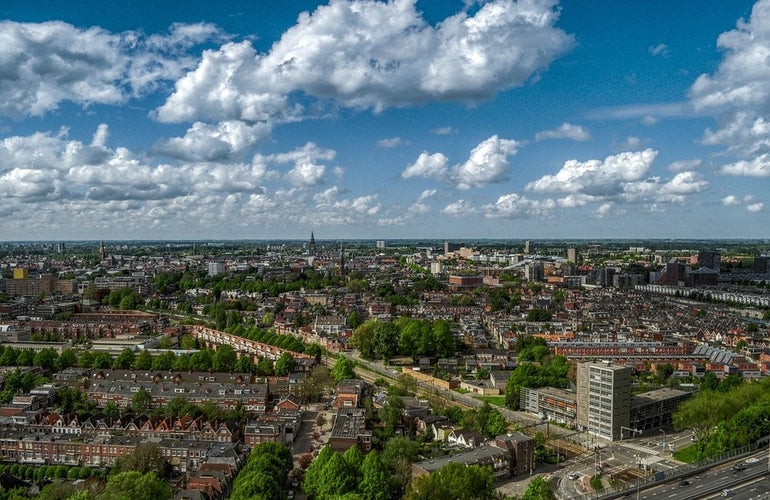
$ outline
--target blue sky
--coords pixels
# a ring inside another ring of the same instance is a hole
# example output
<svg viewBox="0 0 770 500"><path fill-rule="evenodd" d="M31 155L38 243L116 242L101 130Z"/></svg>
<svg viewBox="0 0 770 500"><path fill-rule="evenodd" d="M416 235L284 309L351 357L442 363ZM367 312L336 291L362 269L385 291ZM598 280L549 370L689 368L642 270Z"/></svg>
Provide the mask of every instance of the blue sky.
<svg viewBox="0 0 770 500"><path fill-rule="evenodd" d="M111 2L6 0L0 8L0 238L5 240L112 239L229 239L306 238L312 229L318 238L770 238L770 1L620 2L581 0L462 1L230 2Z"/></svg>

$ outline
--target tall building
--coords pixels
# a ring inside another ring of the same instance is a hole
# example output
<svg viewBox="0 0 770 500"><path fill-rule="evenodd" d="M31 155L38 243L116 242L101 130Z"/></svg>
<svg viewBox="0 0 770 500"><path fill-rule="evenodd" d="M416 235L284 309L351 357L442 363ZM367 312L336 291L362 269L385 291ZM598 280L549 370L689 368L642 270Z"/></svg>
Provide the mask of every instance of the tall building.
<svg viewBox="0 0 770 500"><path fill-rule="evenodd" d="M524 253L527 254L533 253L534 249L534 245L528 240L527 239L524 243Z"/></svg>
<svg viewBox="0 0 770 500"><path fill-rule="evenodd" d="M578 428L585 430L590 434L611 441L621 437L622 431L621 427L630 428L631 373L631 369L624 366L613 365L608 362L588 362L578 364L577 379L577 413L576 417Z"/></svg>
<svg viewBox="0 0 770 500"><path fill-rule="evenodd" d="M316 256L316 244L313 231L311 231L311 234L308 247L308 255L311 256Z"/></svg>
<svg viewBox="0 0 770 500"><path fill-rule="evenodd" d="M219 274L223 274L225 271L225 263L212 261L208 263L208 276L215 276Z"/></svg>
<svg viewBox="0 0 770 500"><path fill-rule="evenodd" d="M699 251L697 257L697 264L698 268L705 267L709 269L713 270L719 273L721 261L721 256L720 252L716 251Z"/></svg>
<svg viewBox="0 0 770 500"><path fill-rule="evenodd" d="M577 252L576 248L572 247L571 247L567 249L567 259L568 261L573 263L577 263Z"/></svg>

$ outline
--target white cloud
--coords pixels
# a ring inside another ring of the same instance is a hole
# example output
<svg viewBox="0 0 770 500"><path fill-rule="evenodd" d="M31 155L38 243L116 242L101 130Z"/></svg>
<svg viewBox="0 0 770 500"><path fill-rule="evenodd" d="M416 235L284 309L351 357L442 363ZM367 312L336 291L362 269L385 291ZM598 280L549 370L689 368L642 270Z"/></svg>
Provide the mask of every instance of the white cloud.
<svg viewBox="0 0 770 500"><path fill-rule="evenodd" d="M286 180L296 187L308 187L315 186L323 182L323 177L326 167L317 163L319 161L327 161L332 160L336 157L336 152L332 150L319 148L314 142L308 142L302 147L286 153L277 154L264 157L265 161L281 164L293 164L293 167L285 175Z"/></svg>
<svg viewBox="0 0 770 500"><path fill-rule="evenodd" d="M271 127L263 122L251 125L241 121L227 121L212 125L196 121L187 131L184 137L167 139L159 141L152 149L154 153L166 155L175 158L188 161L223 161L237 157L263 141L270 135Z"/></svg>
<svg viewBox="0 0 770 500"><path fill-rule="evenodd" d="M435 135L448 135L457 133L457 131L451 127L447 126L443 127L441 127L431 130L431 133Z"/></svg>
<svg viewBox="0 0 770 500"><path fill-rule="evenodd" d="M555 129L535 133L535 140L539 141L549 139L570 139L576 141L586 141L590 139L590 134L587 129L581 126L572 124L565 122Z"/></svg>
<svg viewBox="0 0 770 500"><path fill-rule="evenodd" d="M403 145L404 143L401 138L397 137L382 139L377 142L377 146L381 148L394 148Z"/></svg>
<svg viewBox="0 0 770 500"><path fill-rule="evenodd" d="M674 172L692 171L698 169L702 163L702 159L692 159L688 160L679 160L673 162L667 167L669 171Z"/></svg>
<svg viewBox="0 0 770 500"><path fill-rule="evenodd" d="M717 144L727 146L730 151L745 157L770 152L770 128L766 117L770 109L770 66L766 63L770 49L770 0L760 0L755 3L749 21L739 20L735 29L721 34L717 40L717 45L725 55L714 73L700 75L690 88L689 97L696 110L716 114L719 118L719 128L715 130L707 129L704 134L703 142L710 145Z"/></svg>
<svg viewBox="0 0 770 500"><path fill-rule="evenodd" d="M590 160L586 162L580 162L576 160L570 160L565 163L560 171L554 175L547 175L528 184L525 189L531 191L545 193L583 194L593 196L611 196L622 192L624 183L641 180L648 172L652 163L657 155L656 151L649 149L639 152L627 152L609 156L603 160Z"/></svg>
<svg viewBox="0 0 770 500"><path fill-rule="evenodd" d="M420 195L418 198L417 202L422 202L427 199L432 197L437 193L437 189L431 189L427 190L424 190Z"/></svg>
<svg viewBox="0 0 770 500"><path fill-rule="evenodd" d="M654 56L660 55L663 57L669 57L669 47L665 44L661 43L656 45L648 47L649 52Z"/></svg>
<svg viewBox="0 0 770 500"><path fill-rule="evenodd" d="M767 153L747 161L745 160L722 166L720 170L723 174L742 176L761 177L766 177L770 176L770 154Z"/></svg>
<svg viewBox="0 0 770 500"><path fill-rule="evenodd" d="M763 203L761 202L756 202L758 203L751 204L746 207L747 211L754 213L761 211L763 208Z"/></svg>
<svg viewBox="0 0 770 500"><path fill-rule="evenodd" d="M446 180L448 175L448 171L447 167L448 161L447 157L440 153L430 154L426 152L422 152L414 163L410 165L402 172L401 177L407 179L414 177L420 177L438 180Z"/></svg>
<svg viewBox="0 0 770 500"><path fill-rule="evenodd" d="M299 93L319 99L330 99L343 106L379 110L394 106L405 106L436 100L478 101L490 98L498 91L522 85L572 47L573 39L555 26L558 16L555 0L492 0L470 15L463 10L431 27L415 8L415 0L380 2L358 0L349 2L335 1L300 15L295 25L287 30L266 54L258 54L248 42L227 44L219 49L205 52L198 67L177 82L175 91L158 110L158 117L165 121L200 120L247 120L288 119L301 110L287 99L290 94Z"/></svg>
<svg viewBox="0 0 770 500"><path fill-rule="evenodd" d="M511 193L499 197L496 202L485 206L484 209L486 217L514 218L523 217L532 217L545 218L550 216L552 212L559 205L555 201L550 199L542 200L535 200L524 197L515 193Z"/></svg>
<svg viewBox="0 0 770 500"><path fill-rule="evenodd" d="M722 204L725 206L733 206L740 205L741 203L739 199L734 195L728 195L722 199Z"/></svg>
<svg viewBox="0 0 770 500"><path fill-rule="evenodd" d="M444 214L452 216L466 216L475 214L478 210L474 207L466 200L460 199L446 206L442 211Z"/></svg>
<svg viewBox="0 0 770 500"><path fill-rule="evenodd" d="M603 218L607 216L613 207L613 203L607 202L602 204L596 208L592 215L596 218Z"/></svg>
<svg viewBox="0 0 770 500"><path fill-rule="evenodd" d="M464 163L456 166L452 172L452 178L459 189L468 189L474 187L482 187L489 184L502 182L508 180L508 158L516 154L520 143L514 140L500 139L496 134L476 146L471 152L469 159Z"/></svg>
<svg viewBox="0 0 770 500"><path fill-rule="evenodd" d="M155 89L160 81L175 80L194 65L194 60L184 52L196 44L222 37L216 28L208 24L186 25L173 25L169 34L147 37L137 32L112 33L97 27L82 29L63 22L25 23L1 21L0 29L0 113L14 117L39 116L56 109L62 101L70 101L82 106L93 104L122 104L131 96L136 96Z"/></svg>

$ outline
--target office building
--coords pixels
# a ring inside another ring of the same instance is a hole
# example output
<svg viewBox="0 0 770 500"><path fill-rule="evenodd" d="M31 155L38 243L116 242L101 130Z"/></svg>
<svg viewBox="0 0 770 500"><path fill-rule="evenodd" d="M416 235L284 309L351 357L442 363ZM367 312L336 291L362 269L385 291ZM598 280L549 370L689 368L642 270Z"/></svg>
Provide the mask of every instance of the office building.
<svg viewBox="0 0 770 500"><path fill-rule="evenodd" d="M577 382L577 423L579 428L598 437L612 441L621 437L622 427L630 428L631 373L631 369L624 366L614 365L608 362L578 363Z"/></svg>

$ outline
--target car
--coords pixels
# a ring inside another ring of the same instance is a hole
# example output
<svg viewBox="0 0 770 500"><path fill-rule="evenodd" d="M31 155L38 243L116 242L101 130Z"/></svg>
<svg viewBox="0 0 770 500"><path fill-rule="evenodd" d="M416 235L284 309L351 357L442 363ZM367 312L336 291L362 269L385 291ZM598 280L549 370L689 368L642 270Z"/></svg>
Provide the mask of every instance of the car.
<svg viewBox="0 0 770 500"><path fill-rule="evenodd" d="M580 474L576 473L573 472L568 475L568 478L571 480L576 480L580 478Z"/></svg>
<svg viewBox="0 0 770 500"><path fill-rule="evenodd" d="M727 488L722 490L721 494L723 497L727 497L732 496L733 493L731 489Z"/></svg>
<svg viewBox="0 0 770 500"><path fill-rule="evenodd" d="M744 470L746 467L747 466L743 463L737 463L733 465L733 470L740 471Z"/></svg>
<svg viewBox="0 0 770 500"><path fill-rule="evenodd" d="M679 483L679 487L685 487L690 485L691 484L690 481L686 480L683 480Z"/></svg>
<svg viewBox="0 0 770 500"><path fill-rule="evenodd" d="M751 458L746 459L744 463L748 465L754 464L759 462L761 460L755 457L751 457Z"/></svg>
<svg viewBox="0 0 770 500"><path fill-rule="evenodd" d="M287 493L287 499L290 500L294 499L294 492L293 490L289 490Z"/></svg>

